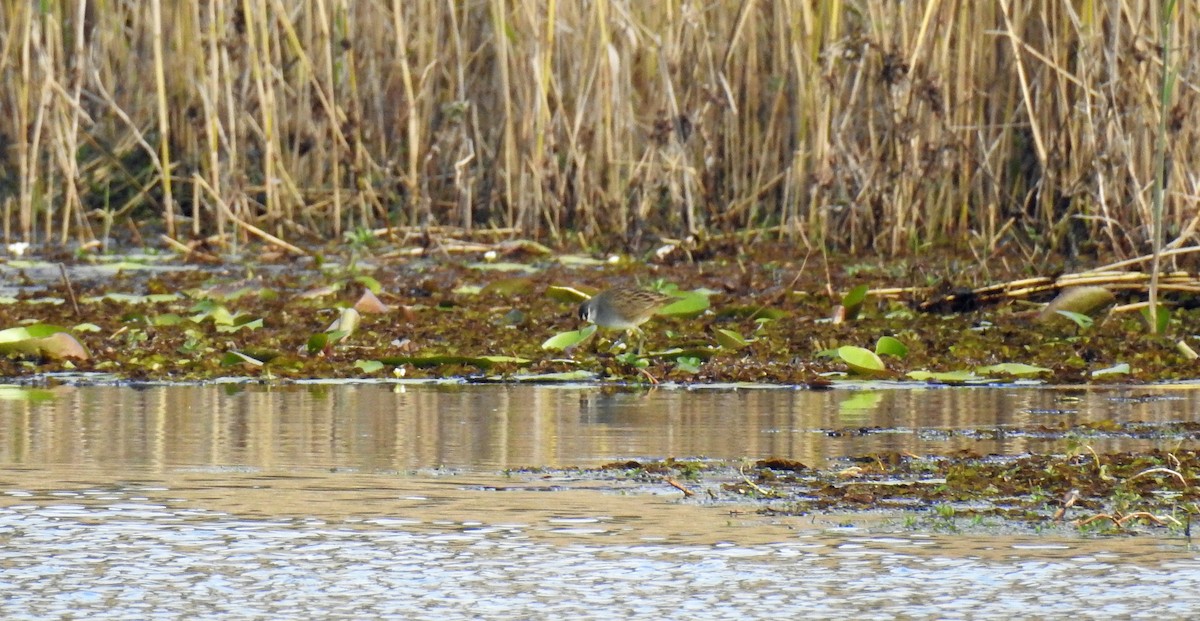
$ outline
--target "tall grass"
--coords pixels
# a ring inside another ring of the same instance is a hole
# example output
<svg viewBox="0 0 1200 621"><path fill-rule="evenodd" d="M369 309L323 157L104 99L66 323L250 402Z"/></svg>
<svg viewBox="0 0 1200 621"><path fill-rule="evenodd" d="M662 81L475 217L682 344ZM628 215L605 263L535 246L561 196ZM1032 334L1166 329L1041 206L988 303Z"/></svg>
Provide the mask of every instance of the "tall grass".
<svg viewBox="0 0 1200 621"><path fill-rule="evenodd" d="M735 1L377 0L67 0L3 3L0 39L1 202L5 239L54 242L106 240L117 231L231 243L250 237L304 244L338 237L349 229L430 230L538 237L556 243L643 243L654 238L743 233L890 255L940 246L982 255L1014 247L1033 257L1049 251L1143 253L1151 245L1155 131L1163 106L1168 106L1164 224L1169 247L1191 243L1196 235L1200 153L1200 56L1181 53L1175 101L1160 101L1159 0L1064 0L975 2L840 0ZM1200 50L1200 3L1180 3L1167 44L1175 50Z"/></svg>

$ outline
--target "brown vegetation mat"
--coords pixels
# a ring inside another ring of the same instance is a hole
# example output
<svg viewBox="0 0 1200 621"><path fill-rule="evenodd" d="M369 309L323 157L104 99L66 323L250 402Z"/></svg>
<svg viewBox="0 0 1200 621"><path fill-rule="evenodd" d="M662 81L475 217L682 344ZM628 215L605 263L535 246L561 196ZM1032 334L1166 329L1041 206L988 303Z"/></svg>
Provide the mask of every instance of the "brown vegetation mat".
<svg viewBox="0 0 1200 621"><path fill-rule="evenodd" d="M21 265L3 266L17 290L15 303L0 304L0 329L41 322L69 328L91 356L85 360L58 360L26 354L0 358L0 374L11 377L66 370L110 372L129 379L197 380L221 376L265 377L458 378L481 381L537 378L552 373L585 373L587 378L630 381L759 382L823 385L849 368L843 360L821 353L847 345L871 349L882 336L895 337L908 348L907 356L886 358L886 368L871 379L904 379L911 370L952 371L1002 363L1037 365L1036 379L1060 383L1094 382L1093 371L1125 364L1129 372L1102 377L1104 382L1196 378L1200 367L1180 346L1200 335L1200 316L1187 292L1169 292L1174 309L1164 335L1150 335L1139 313L1111 313L1084 329L1068 321L1035 323L1032 303L1010 299L960 312L920 312L921 298L904 295L870 295L855 319L831 321L844 292L860 284L879 291L889 284L918 282L929 292L1003 279L980 264L929 258L876 263L842 257L806 258L785 247L760 247L750 256L741 248L706 256L666 254L653 264L546 255L534 245L512 244L493 257L482 252L415 256L401 250L376 252L367 259L348 258L338 266L258 255L265 262L257 267L184 265L180 271L144 271L134 266L107 277L61 279L55 263L49 277L35 282ZM645 324L644 361L632 367L621 333L601 333L575 349L559 353L541 348L548 337L580 327L575 304L547 295L552 285L596 290L618 285L666 284L709 291L710 309L695 318L658 317ZM342 340L313 349L310 339L325 332L362 294L366 283L377 284L378 298L388 307L377 315L364 311L354 330ZM745 345L721 346L717 331L735 332L746 339ZM228 355L246 355L244 364ZM653 355L665 349L683 353Z"/></svg>
<svg viewBox="0 0 1200 621"><path fill-rule="evenodd" d="M993 517L1005 524L1043 525L1066 524L1087 531L1115 532L1157 526L1190 535L1191 517L1200 511L1199 456L1196 451L1098 454L1086 448L1067 455L982 456L967 451L935 457L896 453L873 454L845 460L833 468L817 469L786 459L766 459L736 467L725 463L682 461L612 463L592 472L598 476L669 484L693 500L753 506L750 510L769 515L848 512L900 512L913 527L925 520L951 528L968 523L986 524Z"/></svg>

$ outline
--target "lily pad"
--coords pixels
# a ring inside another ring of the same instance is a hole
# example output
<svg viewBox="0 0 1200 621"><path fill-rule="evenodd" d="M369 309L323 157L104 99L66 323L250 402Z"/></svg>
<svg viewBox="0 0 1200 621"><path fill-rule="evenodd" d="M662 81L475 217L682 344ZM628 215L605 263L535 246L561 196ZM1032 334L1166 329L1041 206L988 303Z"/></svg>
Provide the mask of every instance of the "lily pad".
<svg viewBox="0 0 1200 621"><path fill-rule="evenodd" d="M380 362L393 366L408 365L420 368L448 365L468 365L487 370L499 364L512 364L523 366L533 362L522 358L507 356L471 356L449 355L429 355L427 356L404 356L381 358Z"/></svg>
<svg viewBox="0 0 1200 621"><path fill-rule="evenodd" d="M933 372L920 370L918 371L912 371L906 374L907 377L919 381L933 382L951 384L960 384L976 382L987 379L981 377L972 371L962 370L946 372Z"/></svg>
<svg viewBox="0 0 1200 621"><path fill-rule="evenodd" d="M908 353L908 348L904 343L892 336L882 336L877 342L875 349L876 353L882 355L888 355L903 359Z"/></svg>
<svg viewBox="0 0 1200 621"><path fill-rule="evenodd" d="M265 362L247 354L236 351L231 351L224 353L220 359L221 366L226 367L240 365L244 365L254 367L262 367Z"/></svg>
<svg viewBox="0 0 1200 621"><path fill-rule="evenodd" d="M489 294L504 297L522 294L527 292L532 289L533 283L531 279L527 277L516 277L497 280L490 283L483 287L480 294Z"/></svg>
<svg viewBox="0 0 1200 621"><path fill-rule="evenodd" d="M44 324L36 324L28 326L13 328L0 331L0 353L6 354L15 353L42 356L53 359L68 359L87 360L90 356L77 339L63 328Z"/></svg>
<svg viewBox="0 0 1200 621"><path fill-rule="evenodd" d="M499 381L513 381L527 383L548 383L571 382L584 382L593 380L597 377L596 373L585 370L577 370L573 371L538 374L521 374L504 377L489 378Z"/></svg>
<svg viewBox="0 0 1200 621"><path fill-rule="evenodd" d="M865 348L854 346L842 346L835 350L836 356L846 364L852 372L865 375L882 375L887 373L886 366L877 354Z"/></svg>
<svg viewBox="0 0 1200 621"><path fill-rule="evenodd" d="M384 368L384 364L381 362L373 360L359 360L355 362L354 366L363 372L369 374L377 372Z"/></svg>
<svg viewBox="0 0 1200 621"><path fill-rule="evenodd" d="M841 304L844 309L844 318L849 319L856 318L862 308L867 296L869 289L868 285L862 284L851 289L843 298Z"/></svg>
<svg viewBox="0 0 1200 621"><path fill-rule="evenodd" d="M575 304L579 304L587 300L592 296L587 293L572 287L552 285L548 287L546 293L547 297L560 302Z"/></svg>
<svg viewBox="0 0 1200 621"><path fill-rule="evenodd" d="M710 305L706 294L699 292L688 292L676 301L661 309L657 314L661 315L680 316L686 317L698 315L708 309Z"/></svg>
<svg viewBox="0 0 1200 621"><path fill-rule="evenodd" d="M541 344L542 349L553 351L561 351L579 344L591 337L597 331L597 326L590 325L578 330L571 331L560 333L550 338Z"/></svg>
<svg viewBox="0 0 1200 621"><path fill-rule="evenodd" d="M729 349L740 349L748 346L749 342L737 332L725 329L714 329L714 335L718 343L722 348Z"/></svg>
<svg viewBox="0 0 1200 621"><path fill-rule="evenodd" d="M467 268L485 271L520 272L530 274L537 273L539 270L535 267L529 265L509 262L495 262L491 263L483 262L472 263L467 265Z"/></svg>
<svg viewBox="0 0 1200 621"><path fill-rule="evenodd" d="M1001 375L1024 376L1029 376L1053 372L1048 368L1041 367L1020 363L1003 363L993 365L980 367L976 368L976 372L981 375Z"/></svg>
<svg viewBox="0 0 1200 621"><path fill-rule="evenodd" d="M1092 371L1091 376L1094 378L1098 378L1110 375L1129 375L1132 371L1130 365L1127 363L1118 363L1118 364L1102 369Z"/></svg>

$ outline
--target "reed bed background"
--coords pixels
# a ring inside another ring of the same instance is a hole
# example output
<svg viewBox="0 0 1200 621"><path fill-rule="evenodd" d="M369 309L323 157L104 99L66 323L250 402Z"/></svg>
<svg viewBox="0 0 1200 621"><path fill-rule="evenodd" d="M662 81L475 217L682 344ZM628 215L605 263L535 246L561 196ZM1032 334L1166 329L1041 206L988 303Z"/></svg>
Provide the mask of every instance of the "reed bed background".
<svg viewBox="0 0 1200 621"><path fill-rule="evenodd" d="M634 248L662 237L756 233L804 244L896 255L934 246L984 253L1014 245L1033 255L1042 251L1138 254L1150 249L1155 135L1162 114L1167 118L1165 225L1168 248L1196 240L1200 176L1200 3L1182 1L1168 21L1176 87L1163 107L1161 0L1034 0L889 2L881 0L596 0L569 2L550 0L65 0L4 2L0 27L0 194L5 240L64 244L154 233L221 243L248 236L303 245L366 230L445 230L538 238L563 245L624 244Z"/></svg>

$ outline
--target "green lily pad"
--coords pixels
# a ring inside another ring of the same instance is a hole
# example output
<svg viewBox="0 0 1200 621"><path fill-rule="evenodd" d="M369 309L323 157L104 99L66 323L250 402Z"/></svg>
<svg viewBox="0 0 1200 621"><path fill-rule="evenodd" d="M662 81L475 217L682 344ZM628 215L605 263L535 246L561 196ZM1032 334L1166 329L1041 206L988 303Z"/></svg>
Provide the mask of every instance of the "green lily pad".
<svg viewBox="0 0 1200 621"><path fill-rule="evenodd" d="M682 347L674 347L663 350L655 351L644 354L645 358L664 358L693 357L707 360L720 351L718 347L703 345L705 346Z"/></svg>
<svg viewBox="0 0 1200 621"><path fill-rule="evenodd" d="M594 372L583 370L577 370L573 371L538 374L521 374L500 378L502 377L491 378L500 381L512 381L528 383L584 382L593 380L598 376Z"/></svg>
<svg viewBox="0 0 1200 621"><path fill-rule="evenodd" d="M1110 375L1129 375L1132 371L1130 365L1127 363L1120 363L1103 369L1099 369L1091 372L1093 379Z"/></svg>
<svg viewBox="0 0 1200 621"><path fill-rule="evenodd" d="M659 310L657 314L664 315L688 317L697 315L708 309L710 305L706 294L699 292L688 292L676 301Z"/></svg>
<svg viewBox="0 0 1200 621"><path fill-rule="evenodd" d="M781 319L787 316L787 312L782 310L768 307L750 306L734 306L730 307L723 307L716 313L716 317L720 319L730 318L758 320L776 320Z"/></svg>
<svg viewBox="0 0 1200 621"><path fill-rule="evenodd" d="M361 284L372 293L378 295L383 289L381 283L376 279L370 276L361 274L356 276L352 279L360 284Z"/></svg>
<svg viewBox="0 0 1200 621"><path fill-rule="evenodd" d="M35 324L28 326L0 330L0 353L7 354L15 353L42 356L53 359L71 359L87 360L90 356L76 338L63 328L46 324Z"/></svg>
<svg viewBox="0 0 1200 621"><path fill-rule="evenodd" d="M593 325L589 325L579 330L564 332L551 337L541 344L542 349L553 351L561 351L579 344L591 337L597 331L597 326Z"/></svg>
<svg viewBox="0 0 1200 621"><path fill-rule="evenodd" d="M749 342L737 332L725 329L714 329L714 335L719 346L726 349L740 349L748 346Z"/></svg>
<svg viewBox="0 0 1200 621"><path fill-rule="evenodd" d="M865 348L854 346L842 346L835 350L836 356L846 364L852 372L865 375L882 375L887 373L886 366L877 354Z"/></svg>
<svg viewBox="0 0 1200 621"><path fill-rule="evenodd" d="M538 268L529 265L509 262L479 262L466 265L469 268L484 271L521 272L531 274L539 272Z"/></svg>
<svg viewBox="0 0 1200 621"><path fill-rule="evenodd" d="M245 365L253 367L262 367L265 363L263 361L244 353L236 351L229 351L222 355L219 361L221 366L226 367L238 365Z"/></svg>
<svg viewBox="0 0 1200 621"><path fill-rule="evenodd" d="M593 257L584 255L560 255L557 259L559 263L565 266L600 266L608 264L608 261L597 259Z"/></svg>
<svg viewBox="0 0 1200 621"><path fill-rule="evenodd" d="M974 371L981 375L1001 375L1024 376L1030 376L1045 373L1052 373L1051 369L1020 363L1002 363L993 365L979 367Z"/></svg>
<svg viewBox="0 0 1200 621"><path fill-rule="evenodd" d="M919 381L933 382L951 384L958 384L969 383L986 379L981 377L972 371L964 370L945 372L934 372L920 370L907 373L906 376L912 379Z"/></svg>
<svg viewBox="0 0 1200 621"><path fill-rule="evenodd" d="M514 278L507 278L491 282L482 288L480 294L489 294L503 297L521 294L525 293L532 289L533 283L531 279L527 277L516 277Z"/></svg>
<svg viewBox="0 0 1200 621"><path fill-rule="evenodd" d="M244 315L235 316L231 325L227 325L218 324L215 329L219 333L232 333L243 329L252 330L262 328L264 323L262 318L254 318Z"/></svg>
<svg viewBox="0 0 1200 621"><path fill-rule="evenodd" d="M841 303L845 311L845 318L850 319L855 318L861 310L866 299L869 288L866 284L861 284L851 289L843 298Z"/></svg>
<svg viewBox="0 0 1200 621"><path fill-rule="evenodd" d="M402 356L381 358L380 362L393 366L408 365L420 368L448 365L468 365L487 370L499 364L511 364L523 366L533 362L522 358L507 356L472 356L450 355L429 355L427 356Z"/></svg>
<svg viewBox="0 0 1200 621"><path fill-rule="evenodd" d="M579 304L587 300L592 296L587 293L572 287L551 285L547 289L546 296L556 301L572 304Z"/></svg>
<svg viewBox="0 0 1200 621"><path fill-rule="evenodd" d="M359 360L354 363L354 367L368 374L376 373L386 366L381 362L374 360Z"/></svg>
<svg viewBox="0 0 1200 621"><path fill-rule="evenodd" d="M882 355L890 355L899 358L904 358L908 352L908 348L904 343L892 336L882 336L877 342L875 349L876 353Z"/></svg>

